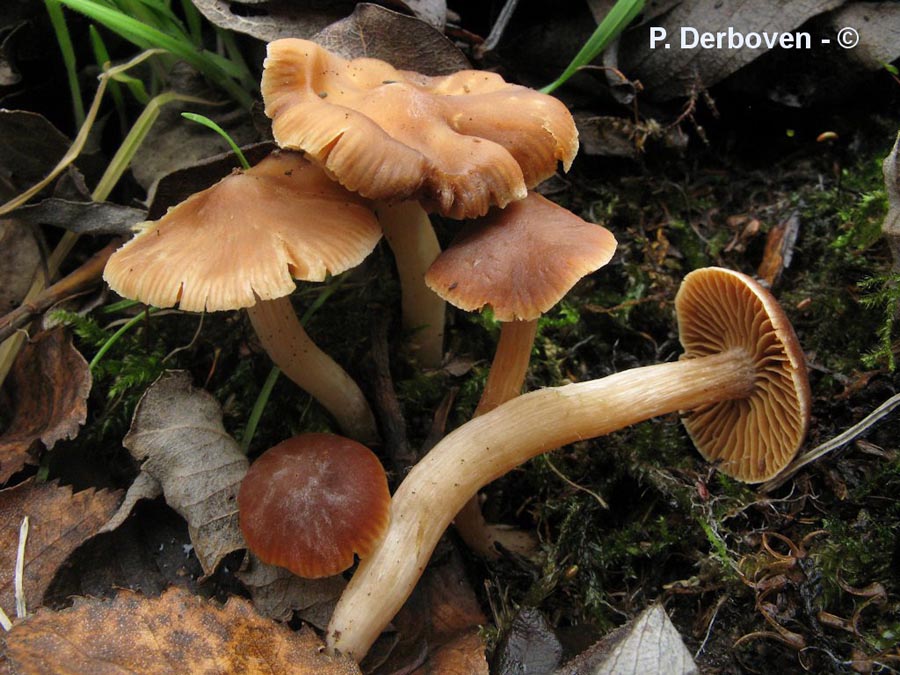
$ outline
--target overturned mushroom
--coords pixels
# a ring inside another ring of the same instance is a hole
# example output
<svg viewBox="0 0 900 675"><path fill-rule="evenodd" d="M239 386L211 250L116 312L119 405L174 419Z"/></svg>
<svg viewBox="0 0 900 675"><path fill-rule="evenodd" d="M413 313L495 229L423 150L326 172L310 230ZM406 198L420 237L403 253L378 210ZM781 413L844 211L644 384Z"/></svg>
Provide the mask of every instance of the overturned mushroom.
<svg viewBox="0 0 900 675"><path fill-rule="evenodd" d="M272 155L250 169L236 172L174 207L160 220L145 224L135 237L112 255L103 274L110 287L124 297L161 307L178 306L185 311L214 311L246 308L262 345L286 375L323 405L335 418L343 431L359 441L370 442L377 438L373 414L360 389L347 373L312 342L297 318L288 296L297 288L293 278L317 282L358 265L373 249L381 235L374 213L360 197L343 189L298 153L283 152Z"/></svg>
<svg viewBox="0 0 900 675"><path fill-rule="evenodd" d="M261 87L276 141L283 147L305 151L346 188L384 203L378 207L385 233L401 270L404 326L421 331L415 339L425 363L436 366L442 358L443 302L423 287L422 275L440 251L424 209L454 218L473 218L526 196L527 190L554 173L560 160L567 171L578 149L577 132L572 117L561 102L539 92L507 83L495 73L467 70L438 78L396 69L381 60L366 58L346 60L310 41L289 38L270 42Z"/></svg>
<svg viewBox="0 0 900 675"><path fill-rule="evenodd" d="M583 277L608 263L616 249L616 239L606 228L586 222L571 212L536 193L500 209L494 209L486 216L466 224L450 245L430 267L425 277L426 284L440 296L455 306L468 311L475 311L490 305L496 318L502 322L500 338L482 395L474 415L482 415L521 393L540 316L554 306ZM520 533L488 525L483 518L477 498L472 498L455 519L457 529L467 545L482 556L496 556L495 543L499 541L505 548L522 552Z"/></svg>
<svg viewBox="0 0 900 675"><path fill-rule="evenodd" d="M329 648L360 660L412 591L439 538L456 513L482 486L536 455L577 440L599 436L658 415L684 410L689 432L705 456L716 461L723 472L749 482L762 482L782 469L801 446L808 425L811 399L804 358L792 328L771 294L747 276L717 267L694 271L686 277L676 299L680 335L686 350L681 361L631 369L597 380L540 390L519 396L458 428L434 447L409 473L393 496L389 530L376 550L362 563L338 603L327 633Z"/></svg>
<svg viewBox="0 0 900 675"><path fill-rule="evenodd" d="M238 500L240 526L249 549L263 562L284 567L301 577L318 578L337 574L353 565L354 553L364 558L381 538L388 524L390 497L385 472L377 457L366 447L352 440L331 434L310 433L293 437L268 450L253 463L241 484Z"/></svg>

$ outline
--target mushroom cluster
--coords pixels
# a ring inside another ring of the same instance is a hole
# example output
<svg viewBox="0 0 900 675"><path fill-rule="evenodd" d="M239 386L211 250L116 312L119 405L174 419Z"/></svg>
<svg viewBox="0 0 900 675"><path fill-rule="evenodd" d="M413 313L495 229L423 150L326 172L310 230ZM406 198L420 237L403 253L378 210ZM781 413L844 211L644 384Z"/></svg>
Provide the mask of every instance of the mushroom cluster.
<svg viewBox="0 0 900 675"><path fill-rule="evenodd" d="M574 120L560 101L477 70L437 78L400 70L375 59L343 59L306 40L282 39L269 44L262 85L265 107L281 150L247 171L238 171L142 227L136 237L110 258L105 277L114 291L147 303L196 311L246 308L260 340L278 366L329 411L347 436L368 444L379 438L373 414L359 386L306 335L289 301L297 279L316 282L361 263L383 234L395 255L402 292L402 317L421 365L438 366L443 358L444 301L471 312L489 306L503 325L487 384L473 419L444 438L409 472L391 499L376 456L357 442L325 434L309 434L281 443L255 461L239 494L240 521L250 548L261 558L307 576L335 575L361 556L362 562L336 609L327 634L329 648L360 660L411 592L442 533L454 519L474 550L490 556L498 537L481 516L475 497L482 487L537 454L677 410L699 451L724 472L752 483L766 480L781 470L802 442L809 416L810 398L803 357L789 324L769 293L745 275L714 267L687 275L675 301L684 353L680 361L630 370L599 380L521 394L539 316L551 308L583 277L610 262L616 247L614 235L528 190L572 161L579 145ZM470 220L442 253L428 214ZM341 494L348 477L362 490ZM322 492L327 507L306 497Z"/></svg>

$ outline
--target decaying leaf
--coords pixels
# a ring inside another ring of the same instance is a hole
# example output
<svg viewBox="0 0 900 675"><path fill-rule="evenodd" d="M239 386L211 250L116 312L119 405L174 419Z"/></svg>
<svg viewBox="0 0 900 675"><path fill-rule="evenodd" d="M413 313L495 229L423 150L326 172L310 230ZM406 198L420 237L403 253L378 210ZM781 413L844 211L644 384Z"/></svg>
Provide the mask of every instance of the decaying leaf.
<svg viewBox="0 0 900 675"><path fill-rule="evenodd" d="M308 628L295 633L271 620L260 617L247 600L232 598L222 607L178 589L170 589L158 598L148 598L124 591L113 600L79 599L72 608L58 612L42 611L17 625L1 638L4 649L0 649L0 669L14 674L81 675L85 673L132 673L168 675L178 672L205 673L288 673L316 675L352 675L360 672L353 660L326 656L318 638Z"/></svg>
<svg viewBox="0 0 900 675"><path fill-rule="evenodd" d="M249 589L255 607L262 615L281 621L287 621L296 610L302 620L314 626L324 629L333 611L334 605L347 583L343 576L339 575L317 579L305 579L297 576L285 569L263 563L251 554L246 568L235 575Z"/></svg>
<svg viewBox="0 0 900 675"><path fill-rule="evenodd" d="M168 371L149 387L137 406L130 430L123 442L136 460L143 461L141 472L160 484L167 503L188 522L191 539L205 574L211 574L224 556L245 546L238 524L237 491L249 465L238 444L226 432L222 423L222 410L218 403L209 393L191 386L190 376L184 371ZM144 493L154 481L143 478L136 481L134 489ZM133 500L126 494L127 509L131 508ZM121 520L121 512L113 518Z"/></svg>
<svg viewBox="0 0 900 675"><path fill-rule="evenodd" d="M15 616L14 575L20 526L25 515L29 518L29 530L25 545L24 586L26 605L29 611L41 606L45 592L60 566L74 549L96 533L116 507L121 493L104 490L85 490L74 494L71 487L29 480L19 485L0 491L0 566L0 605L10 617Z"/></svg>
<svg viewBox="0 0 900 675"><path fill-rule="evenodd" d="M369 671L377 668L378 673L414 672L423 675L427 673L466 673L470 675L488 674L484 643L476 630L487 621L463 570L460 556L454 553L438 564L430 565L410 598L392 622L397 634L388 634L378 641L364 663Z"/></svg>
<svg viewBox="0 0 900 675"><path fill-rule="evenodd" d="M402 70L412 70L432 76L445 75L471 67L462 52L437 29L421 20L368 3L360 3L349 17L332 24L315 35L313 40L333 52L347 59L366 57L381 59Z"/></svg>
<svg viewBox="0 0 900 675"><path fill-rule="evenodd" d="M70 335L62 327L40 334L21 351L13 367L9 381L14 407L10 424L0 437L0 484L4 483L27 463L35 460L33 454L39 441L49 450L59 439L74 438L87 416L87 400L92 381L88 364L72 344Z"/></svg>
<svg viewBox="0 0 900 675"><path fill-rule="evenodd" d="M890 63L900 58L900 4L893 2L852 2L841 7L829 15L830 32L836 35L843 27L854 27L859 32L859 42L854 48L845 50L846 55L867 69L879 69L886 63Z"/></svg>
<svg viewBox="0 0 900 675"><path fill-rule="evenodd" d="M146 191L160 178L178 169L192 166L206 158L228 150L228 144L222 137L203 126L182 118L180 114L185 108L179 106L169 105L162 109L159 117L150 130L143 143L143 147L152 148L150 152L137 153L131 163L130 167L135 178ZM259 141L257 132L244 111L219 112L206 109L201 111L220 125L239 146ZM191 73L180 86L196 95L214 97L199 77Z"/></svg>
<svg viewBox="0 0 900 675"><path fill-rule="evenodd" d="M168 209L185 200L195 193L204 190L231 173L240 165L234 153L230 152L215 155L200 161L191 166L175 170L159 178L149 189L147 201L150 205L146 220L156 220L162 217ZM251 166L261 161L277 147L273 142L265 142L243 147L242 151Z"/></svg>
<svg viewBox="0 0 900 675"><path fill-rule="evenodd" d="M54 167L63 156L71 142L45 118L39 114L23 111L0 110L0 199L5 201L37 183Z"/></svg>
<svg viewBox="0 0 900 675"><path fill-rule="evenodd" d="M648 144L652 143L670 150L680 152L686 150L688 138L679 126L666 127L653 120L635 122L623 117L591 115L577 112L574 116L579 133L580 151L586 155L636 158L643 152Z"/></svg>
<svg viewBox="0 0 900 675"><path fill-rule="evenodd" d="M645 97L655 100L668 100L692 95L698 91L712 86L768 51L764 45L760 48L686 49L681 41L681 30L686 27L700 34L721 32L730 26L745 32L770 33L792 32L809 19L842 5L845 0L805 0L801 2L773 3L755 3L744 0L719 0L714 3L697 0L685 0L669 12L656 18L652 25L665 29L671 49L657 45L651 50L650 25L646 24L624 34L619 45L617 65L631 80L638 79L644 85Z"/></svg>
<svg viewBox="0 0 900 675"><path fill-rule="evenodd" d="M236 0L191 0L197 9L212 23L223 28L246 34L266 42L285 37L308 38L329 24L340 19L351 12L355 3L351 0L323 3L316 0L278 0L259 2L252 2ZM252 12L246 12L248 5L252 5Z"/></svg>
<svg viewBox="0 0 900 675"><path fill-rule="evenodd" d="M106 234L119 235L132 235L132 227L146 219L146 214L144 210L108 202L78 201L56 198L48 198L37 203L21 207L12 212L14 216L25 222L37 225L43 224L56 226L79 234L102 235Z"/></svg>
<svg viewBox="0 0 900 675"><path fill-rule="evenodd" d="M495 656L495 669L499 675L510 675L523 672L538 672L551 673L559 666L563 651L562 646L547 620L540 611L532 607L523 607L516 615L498 647Z"/></svg>
<svg viewBox="0 0 900 675"><path fill-rule="evenodd" d="M40 249L32 231L25 223L14 219L0 219L0 315L4 314L19 305L30 287L35 274L41 263Z"/></svg>
<svg viewBox="0 0 900 675"><path fill-rule="evenodd" d="M647 609L629 623L617 629L560 669L555 675L599 675L655 673L666 673L672 675L695 675L699 672L691 655L661 604L656 604Z"/></svg>

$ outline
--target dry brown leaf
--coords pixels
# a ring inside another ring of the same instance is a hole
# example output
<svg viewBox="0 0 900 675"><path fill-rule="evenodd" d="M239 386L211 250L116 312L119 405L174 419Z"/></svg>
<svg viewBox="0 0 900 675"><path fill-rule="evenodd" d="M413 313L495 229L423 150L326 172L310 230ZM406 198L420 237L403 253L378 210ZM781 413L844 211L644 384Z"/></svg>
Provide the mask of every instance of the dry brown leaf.
<svg viewBox="0 0 900 675"><path fill-rule="evenodd" d="M694 28L699 34L720 32L730 25L737 30L772 33L793 31L811 18L840 6L845 0L806 0L782 3L748 2L744 0L719 0L714 3L698 0L685 0L669 12L654 19L653 26L665 28L671 49L663 49L661 44L651 50L650 25L645 24L622 35L616 66L631 80L640 80L644 87L645 97L655 100L668 100L692 95L717 83L767 52L767 48L703 49L681 48L680 33L683 27Z"/></svg>
<svg viewBox="0 0 900 675"><path fill-rule="evenodd" d="M0 315L7 313L19 305L25 296L41 263L40 249L32 231L25 223L15 219L0 219Z"/></svg>
<svg viewBox="0 0 900 675"><path fill-rule="evenodd" d="M237 577L249 590L255 607L262 615L281 621L287 621L295 611L299 612L299 617L304 621L322 629L326 627L334 606L347 583L343 576L339 575L317 579L304 579L293 574L286 569L263 563L251 553L247 568L237 573Z"/></svg>
<svg viewBox="0 0 900 675"><path fill-rule="evenodd" d="M488 675L489 670L485 655L485 645L476 628L472 629L441 646L430 654L425 664L413 671L413 675Z"/></svg>
<svg viewBox="0 0 900 675"><path fill-rule="evenodd" d="M431 76L447 75L462 69L471 68L469 62L458 48L437 29L421 20L371 4L361 2L347 18L332 24L315 35L312 39L327 49L347 59L366 57L376 58L386 61L401 70L412 70Z"/></svg>
<svg viewBox="0 0 900 675"><path fill-rule="evenodd" d="M41 605L46 590L60 566L74 549L96 533L114 510L120 497L120 492L86 490L73 494L71 487L47 483L37 484L30 480L15 487L0 491L0 542L4 542L0 549L0 605L10 617L15 616L14 585L14 574L20 526L25 515L29 517L29 532L26 540L23 582L27 610L35 609Z"/></svg>
<svg viewBox="0 0 900 675"><path fill-rule="evenodd" d="M33 112L12 110L0 110L0 182L0 202L5 201L37 183L44 178L63 156L71 142L45 118L41 115Z"/></svg>
<svg viewBox="0 0 900 675"><path fill-rule="evenodd" d="M173 673L280 673L328 675L352 675L360 672L354 661L325 656L321 643L311 630L305 629L297 633L257 614L247 600L233 597L223 608L179 589L170 589L158 598L147 598L131 592L123 592L113 600L79 600L72 608L58 612L43 611L14 627L3 639L5 650L0 649L0 673L5 659L10 673L66 675L129 673L169 675Z"/></svg>
<svg viewBox="0 0 900 675"><path fill-rule="evenodd" d="M187 520L195 551L206 574L211 574L224 556L245 546L238 524L237 491L249 465L238 444L226 432L222 423L222 411L217 401L206 391L192 387L189 374L183 371L167 371L147 390L137 406L130 431L122 442L136 460L143 461L142 472L147 475L134 483L133 489L143 496L156 480L160 484L167 503ZM130 489L125 501L129 512L135 500ZM113 517L111 529L122 520L125 509Z"/></svg>
<svg viewBox="0 0 900 675"><path fill-rule="evenodd" d="M35 459L31 454L39 440L48 450L60 439L75 437L81 424L85 422L87 411L86 403L92 381L88 364L72 344L71 338L64 329L58 328L40 334L21 351L14 364L9 382L14 408L9 426L0 437L0 484L4 483L16 472Z"/></svg>
<svg viewBox="0 0 900 675"><path fill-rule="evenodd" d="M326 3L315 0L274 0L266 2L242 2L238 0L191 0L197 9L211 22L217 26L249 35L265 42L287 37L308 38L329 24L349 14L355 4L353 0L338 0ZM253 11L249 13L245 10L248 4L253 4Z"/></svg>

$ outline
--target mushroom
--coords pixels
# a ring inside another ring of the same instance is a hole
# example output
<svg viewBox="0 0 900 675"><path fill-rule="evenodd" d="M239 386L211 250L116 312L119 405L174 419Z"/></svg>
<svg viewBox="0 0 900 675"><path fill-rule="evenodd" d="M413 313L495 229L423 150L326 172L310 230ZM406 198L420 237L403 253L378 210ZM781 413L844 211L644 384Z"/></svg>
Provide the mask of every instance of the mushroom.
<svg viewBox="0 0 900 675"><path fill-rule="evenodd" d="M497 319L502 322L500 338L483 393L474 414L478 417L521 393L540 316L556 304L584 276L607 264L615 251L616 239L606 228L585 221L571 212L536 193L467 224L431 266L425 276L427 286L451 304L467 311L477 311L489 305ZM496 541L511 550L522 550L521 533L488 525L483 518L477 497L469 501L455 519L457 531L472 550L485 557L497 556Z"/></svg>
<svg viewBox="0 0 900 675"><path fill-rule="evenodd" d="M141 225L138 234L110 257L103 276L113 290L125 297L160 307L180 306L184 311L214 311L246 308L262 345L285 374L326 408L346 434L368 443L378 438L373 415L364 395L352 378L311 340L297 318L288 295L297 287L292 277L316 282L356 266L372 251L381 235L377 220L365 200L334 183L315 165L298 153L282 152L271 155L247 171L236 171L213 186L193 195L167 212L161 219Z"/></svg>
<svg viewBox="0 0 900 675"><path fill-rule="evenodd" d="M310 41L288 38L270 42L261 85L267 115L273 120L273 135L280 146L305 151L343 186L381 203L377 207L386 237L401 271L404 326L419 331L413 337L424 365L438 366L442 360L443 302L425 289L422 274L441 251L424 208L452 218L469 218L484 215L492 205L502 206L525 197L528 189L555 173L559 160L567 171L578 149L577 131L569 111L556 99L527 88L507 83L497 74L467 69L448 76L431 77L410 71L397 70L385 62L369 58L346 60Z"/></svg>
<svg viewBox="0 0 900 675"><path fill-rule="evenodd" d="M248 548L263 562L283 567L304 578L318 578L335 575L350 567L354 561L354 552L363 558L371 551L386 530L389 520L390 495L384 470L377 457L367 447L347 438L325 433L307 433L285 440L262 454L250 467L241 484L238 496L239 522Z"/></svg>
<svg viewBox="0 0 900 675"><path fill-rule="evenodd" d="M509 401L458 428L436 445L409 473L392 498L390 527L379 545L359 567L335 609L327 634L329 649L361 659L413 589L443 531L463 504L487 483L534 456L572 442L602 435L649 418L681 410L690 434L706 458L717 462L718 469L745 482L761 482L779 472L799 449L808 426L811 398L803 355L790 324L770 293L746 275L719 268L706 268L687 275L675 300L680 336L686 351L680 361L631 369L601 379L530 392Z"/></svg>

